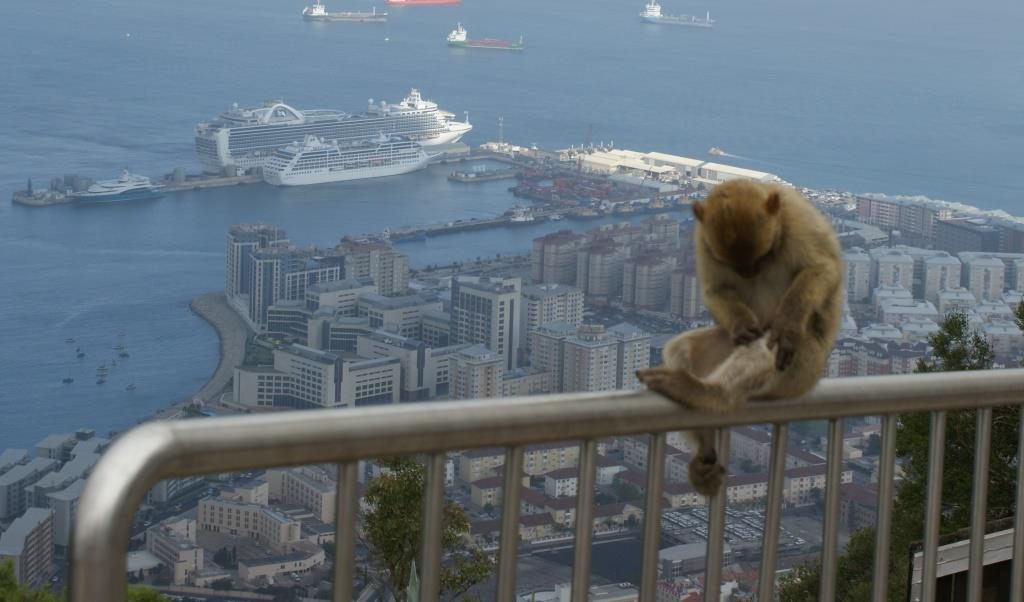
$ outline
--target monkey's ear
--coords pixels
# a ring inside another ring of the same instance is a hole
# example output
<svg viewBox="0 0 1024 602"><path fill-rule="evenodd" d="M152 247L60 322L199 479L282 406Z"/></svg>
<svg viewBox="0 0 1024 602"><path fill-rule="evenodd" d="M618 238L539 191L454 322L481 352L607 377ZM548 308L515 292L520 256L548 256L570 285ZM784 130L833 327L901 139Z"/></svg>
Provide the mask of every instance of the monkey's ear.
<svg viewBox="0 0 1024 602"><path fill-rule="evenodd" d="M692 201L692 211L695 217L699 221L703 221L705 211L705 207L701 202L697 201Z"/></svg>
<svg viewBox="0 0 1024 602"><path fill-rule="evenodd" d="M776 215L780 208L781 199L779 193L772 191L765 202L765 209L768 215Z"/></svg>

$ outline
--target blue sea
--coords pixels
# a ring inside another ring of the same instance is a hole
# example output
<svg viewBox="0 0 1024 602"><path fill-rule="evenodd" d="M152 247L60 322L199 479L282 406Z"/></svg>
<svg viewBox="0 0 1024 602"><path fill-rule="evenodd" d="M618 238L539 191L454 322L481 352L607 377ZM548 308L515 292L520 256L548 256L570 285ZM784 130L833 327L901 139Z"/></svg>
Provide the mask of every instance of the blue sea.
<svg viewBox="0 0 1024 602"><path fill-rule="evenodd" d="M702 157L714 145L733 155L727 162L773 172L794 183L862 192L920 195L1024 214L1024 49L1020 34L1024 5L1014 2L823 2L808 0L664 0L665 13L712 13L718 26L711 31L641 24L642 0L540 1L465 0L460 6L394 8L387 24L309 23L301 20L302 1L180 0L159 3L122 0L4 0L0 13L0 196L69 172L104 179L124 168L157 177L180 165L195 172L192 128L236 102L245 106L280 97L298 107L361 110L369 98L398 101L413 85L454 113L468 111L475 128L466 141L473 144L497 138L497 117L504 117L506 140L558 148L591 140L621 147ZM198 389L217 363L215 332L187 310L190 298L223 287L223 234L233 222L262 221L284 226L295 244L332 244L344 234L377 231L383 227L498 214L515 204L504 181L459 187L444 180L445 167L396 179L301 189L254 186L170 195L158 201L116 206L31 209L0 202L0 448L30 445L47 433L87 427L102 433L123 428ZM404 245L415 265L527 250L531 238L567 223L471 233ZM447 48L443 37L461 21L473 37L524 38L528 49L519 54ZM370 9L372 0L329 0L331 10ZM105 385L93 382L100 363L110 369ZM112 365L120 341L132 356Z"/></svg>

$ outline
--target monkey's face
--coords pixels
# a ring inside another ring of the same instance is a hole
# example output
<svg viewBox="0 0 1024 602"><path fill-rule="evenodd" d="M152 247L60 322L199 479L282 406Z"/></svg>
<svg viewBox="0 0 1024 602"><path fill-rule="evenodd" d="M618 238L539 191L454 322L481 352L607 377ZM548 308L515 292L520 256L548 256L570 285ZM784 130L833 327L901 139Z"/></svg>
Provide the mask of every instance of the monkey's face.
<svg viewBox="0 0 1024 602"><path fill-rule="evenodd" d="M713 189L705 203L694 202L693 207L694 216L701 222L701 241L714 258L728 266L743 277L752 277L758 272L764 259L772 252L779 230L779 212L781 200L778 192L752 182L735 180L720 185Z"/></svg>

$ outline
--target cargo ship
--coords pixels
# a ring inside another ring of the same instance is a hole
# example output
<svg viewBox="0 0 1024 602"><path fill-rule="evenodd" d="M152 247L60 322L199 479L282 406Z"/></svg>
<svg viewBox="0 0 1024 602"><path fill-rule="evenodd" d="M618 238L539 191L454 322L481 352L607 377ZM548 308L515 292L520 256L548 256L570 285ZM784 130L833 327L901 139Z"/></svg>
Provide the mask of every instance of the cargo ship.
<svg viewBox="0 0 1024 602"><path fill-rule="evenodd" d="M490 38L486 38L473 40L468 38L467 30L458 22L457 27L448 34L447 39L448 45L452 47L469 48L474 48L521 51L524 47L522 35L517 43L504 40Z"/></svg>
<svg viewBox="0 0 1024 602"><path fill-rule="evenodd" d="M389 5L399 6L410 5L444 5L459 4L462 0L385 0L385 3Z"/></svg>
<svg viewBox="0 0 1024 602"><path fill-rule="evenodd" d="M157 199L161 197L160 186L153 185L148 177L132 174L125 169L119 179L99 181L90 186L85 191L72 194L72 199L79 204L93 204L138 201Z"/></svg>
<svg viewBox="0 0 1024 602"><path fill-rule="evenodd" d="M328 12L324 4L317 0L314 5L305 7L302 12L303 17L308 20L315 21L356 22L386 22L388 17L388 12L377 13L375 7L369 12L364 11L342 12Z"/></svg>
<svg viewBox="0 0 1024 602"><path fill-rule="evenodd" d="M640 14L640 18L644 21L649 23L675 25L711 29L715 21L710 16L709 11L704 18L698 16L686 15L679 15L675 16L662 14L660 4L655 0L651 0L645 6L644 10Z"/></svg>

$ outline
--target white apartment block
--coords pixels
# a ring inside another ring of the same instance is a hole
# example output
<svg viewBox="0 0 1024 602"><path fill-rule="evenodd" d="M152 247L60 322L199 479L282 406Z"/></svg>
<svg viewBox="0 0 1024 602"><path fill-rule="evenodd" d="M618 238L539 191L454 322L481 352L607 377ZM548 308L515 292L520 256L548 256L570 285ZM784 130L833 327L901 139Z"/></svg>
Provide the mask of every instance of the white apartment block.
<svg viewBox="0 0 1024 602"><path fill-rule="evenodd" d="M847 301L851 303L863 303L868 301L872 290L872 257L861 248L852 248L843 253L845 276L844 288L846 293Z"/></svg>
<svg viewBox="0 0 1024 602"><path fill-rule="evenodd" d="M450 398L455 399L480 399L501 397L506 361L500 354L493 352L483 345L478 344L463 348L452 356L449 363L450 377Z"/></svg>
<svg viewBox="0 0 1024 602"><path fill-rule="evenodd" d="M990 255L974 255L964 260L964 270L963 283L975 296L980 301L997 300L1001 298L1004 288L1006 268L1002 260Z"/></svg>
<svg viewBox="0 0 1024 602"><path fill-rule="evenodd" d="M279 553L287 552L293 544L302 538L300 521L285 515L265 505L220 498L205 498L200 500L198 507L198 526L201 530L249 538L264 543Z"/></svg>
<svg viewBox="0 0 1024 602"><path fill-rule="evenodd" d="M565 322L575 327L581 326L583 320L584 296L581 290L576 287L558 284L525 285L522 290L522 315L520 321L520 340L529 352L532 346L530 333L544 324L557 321Z"/></svg>

